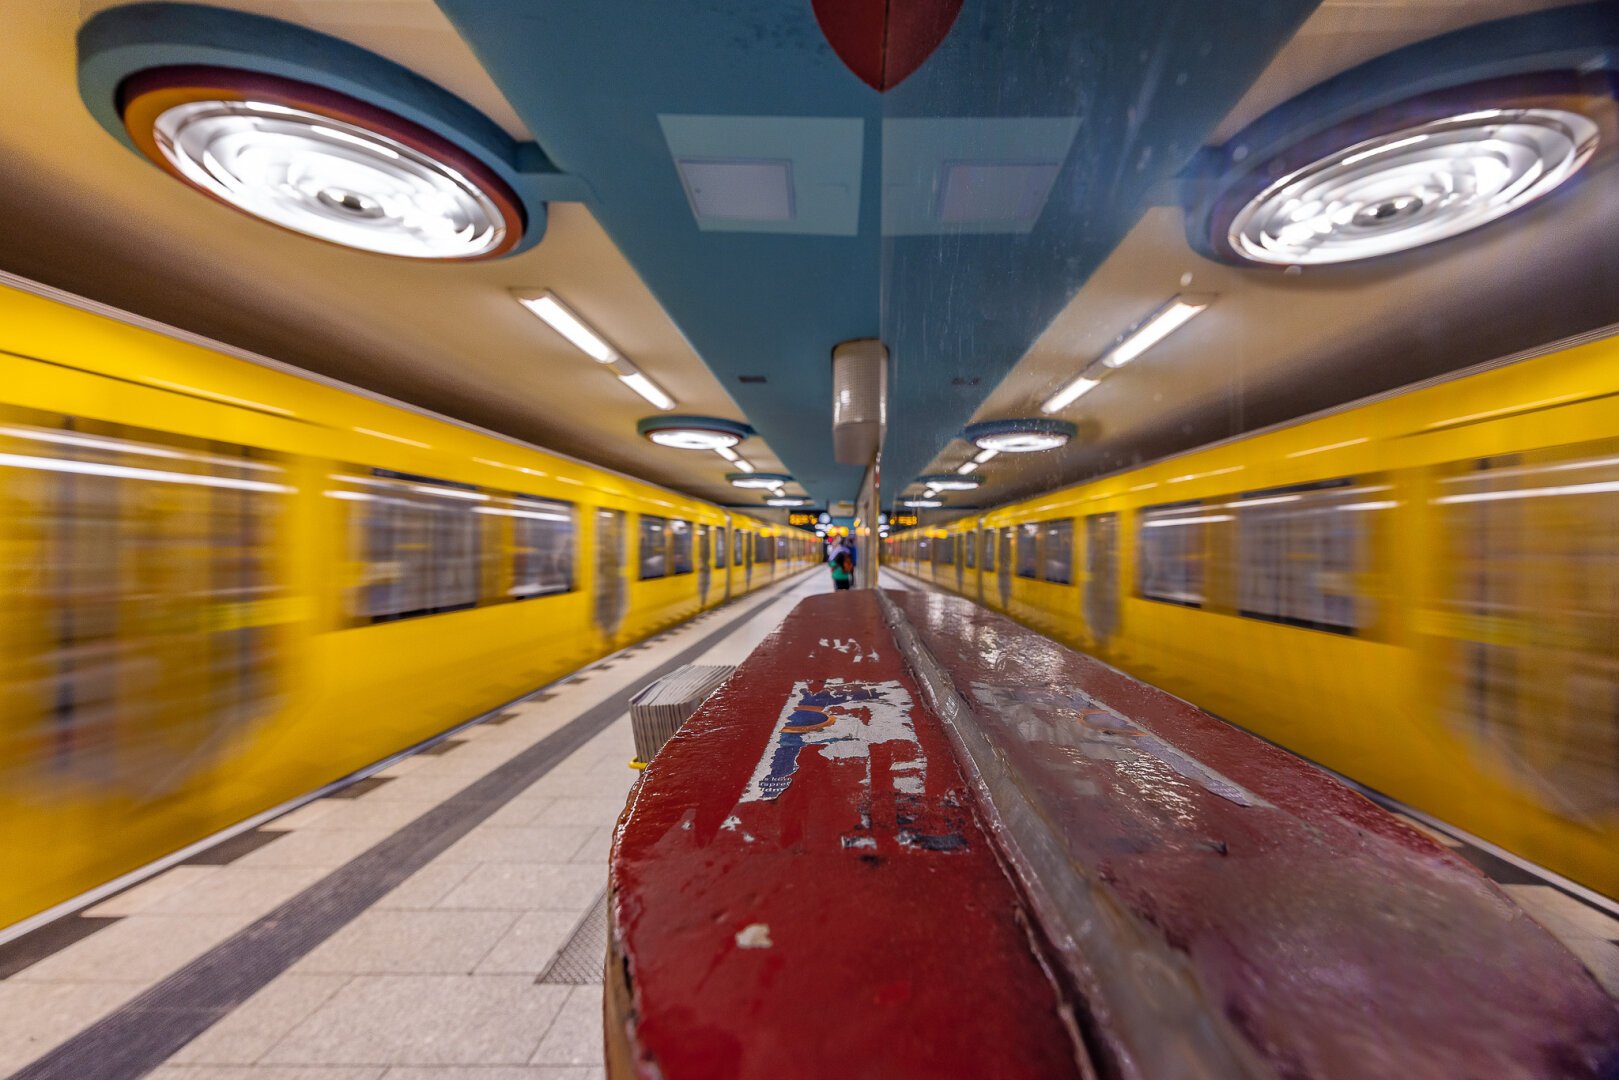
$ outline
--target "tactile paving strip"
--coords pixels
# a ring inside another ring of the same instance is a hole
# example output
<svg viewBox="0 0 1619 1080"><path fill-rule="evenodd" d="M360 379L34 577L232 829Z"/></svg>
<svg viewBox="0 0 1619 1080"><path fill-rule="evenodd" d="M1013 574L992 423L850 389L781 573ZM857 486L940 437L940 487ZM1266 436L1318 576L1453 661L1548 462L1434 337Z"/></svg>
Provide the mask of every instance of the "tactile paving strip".
<svg viewBox="0 0 1619 1080"><path fill-rule="evenodd" d="M569 985L602 984L607 935L606 891L605 887L565 943L536 981L540 984Z"/></svg>

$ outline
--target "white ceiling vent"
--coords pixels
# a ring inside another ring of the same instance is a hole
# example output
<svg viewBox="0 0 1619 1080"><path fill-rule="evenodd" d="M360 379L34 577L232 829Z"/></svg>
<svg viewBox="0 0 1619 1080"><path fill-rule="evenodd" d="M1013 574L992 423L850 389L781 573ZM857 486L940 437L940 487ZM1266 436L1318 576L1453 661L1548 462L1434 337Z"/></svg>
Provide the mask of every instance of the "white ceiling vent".
<svg viewBox="0 0 1619 1080"><path fill-rule="evenodd" d="M676 164L694 215L700 223L732 221L765 222L788 222L794 218L794 203L791 160L745 160L677 159Z"/></svg>
<svg viewBox="0 0 1619 1080"><path fill-rule="evenodd" d="M937 213L940 222L948 224L997 224L1028 229L1040 215L1060 168L1060 163L986 163L954 162L944 164Z"/></svg>

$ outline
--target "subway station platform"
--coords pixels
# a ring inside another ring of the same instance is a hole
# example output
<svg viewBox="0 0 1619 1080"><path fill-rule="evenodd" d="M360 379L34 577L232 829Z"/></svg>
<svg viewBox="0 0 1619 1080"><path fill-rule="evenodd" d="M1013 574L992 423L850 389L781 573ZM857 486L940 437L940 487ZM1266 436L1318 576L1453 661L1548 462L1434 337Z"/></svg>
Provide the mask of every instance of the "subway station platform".
<svg viewBox="0 0 1619 1080"><path fill-rule="evenodd" d="M147 1076L168 1080L414 1080L463 1077L484 1080L585 1080L602 1075L601 981L609 835L635 777L627 698L662 672L685 663L737 664L806 596L831 589L826 574L802 574L715 610L396 759L384 768L215 845L79 912L0 947L0 1075L81 1079Z"/></svg>

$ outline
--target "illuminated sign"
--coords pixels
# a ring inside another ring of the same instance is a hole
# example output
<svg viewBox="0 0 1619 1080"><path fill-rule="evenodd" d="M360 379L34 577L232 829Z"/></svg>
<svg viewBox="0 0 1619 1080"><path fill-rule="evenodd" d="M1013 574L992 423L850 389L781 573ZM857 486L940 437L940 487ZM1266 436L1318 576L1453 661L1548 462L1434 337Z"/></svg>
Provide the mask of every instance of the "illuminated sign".
<svg viewBox="0 0 1619 1080"><path fill-rule="evenodd" d="M788 524L795 527L813 528L821 516L820 511L791 511L788 516Z"/></svg>
<svg viewBox="0 0 1619 1080"><path fill-rule="evenodd" d="M889 524L894 527L903 528L915 527L919 522L919 515L915 513L896 512L890 515Z"/></svg>

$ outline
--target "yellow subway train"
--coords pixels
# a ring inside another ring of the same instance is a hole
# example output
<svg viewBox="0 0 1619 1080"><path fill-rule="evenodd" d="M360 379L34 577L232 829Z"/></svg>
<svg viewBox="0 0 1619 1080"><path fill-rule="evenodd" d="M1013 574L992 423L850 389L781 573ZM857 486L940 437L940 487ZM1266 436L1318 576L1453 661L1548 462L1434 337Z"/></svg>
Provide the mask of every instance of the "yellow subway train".
<svg viewBox="0 0 1619 1080"><path fill-rule="evenodd" d="M913 529L886 542L885 562L991 606L1368 786L1601 893L1619 898L1619 337L1591 335L1550 349L957 520L945 528Z"/></svg>
<svg viewBox="0 0 1619 1080"><path fill-rule="evenodd" d="M0 743L0 929L263 810L363 767L701 611L820 561L816 538L285 370L11 279L0 287Z"/></svg>

